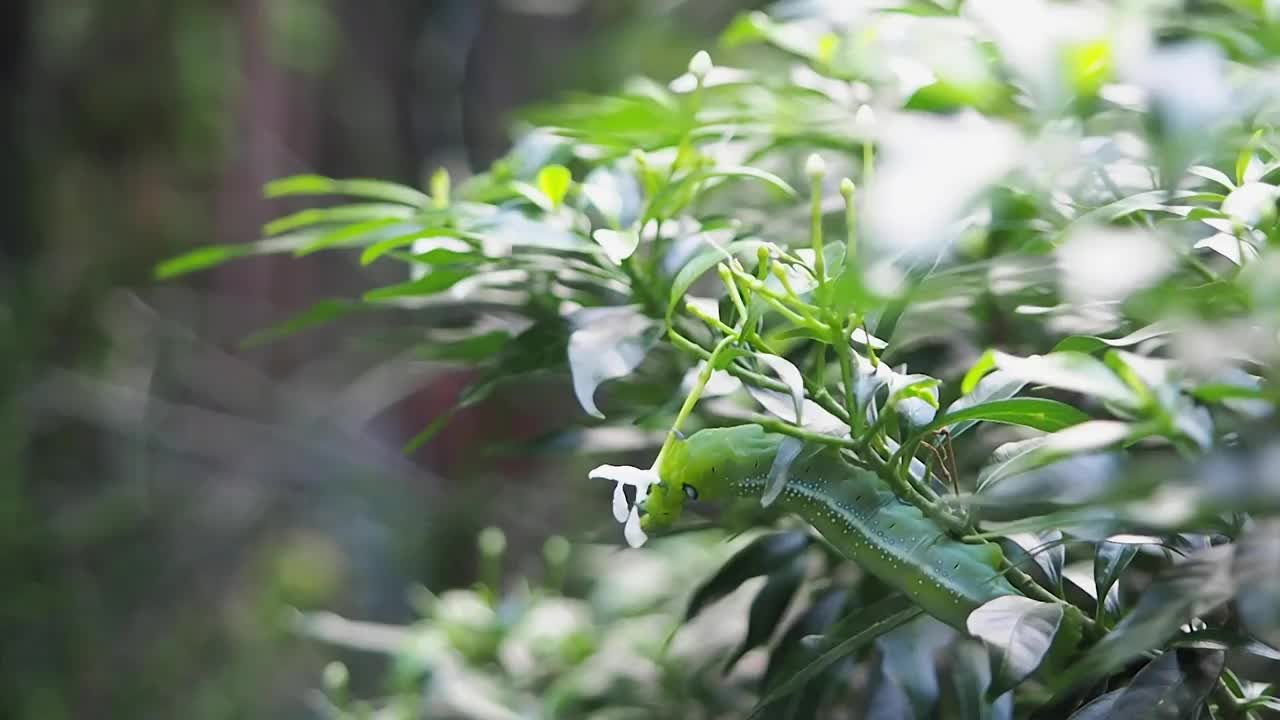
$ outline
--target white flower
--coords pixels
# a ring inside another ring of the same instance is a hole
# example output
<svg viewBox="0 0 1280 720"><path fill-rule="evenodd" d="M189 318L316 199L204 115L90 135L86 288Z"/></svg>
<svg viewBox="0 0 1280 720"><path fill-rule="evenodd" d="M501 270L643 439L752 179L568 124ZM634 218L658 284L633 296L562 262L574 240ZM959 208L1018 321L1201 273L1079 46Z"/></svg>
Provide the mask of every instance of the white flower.
<svg viewBox="0 0 1280 720"><path fill-rule="evenodd" d="M641 469L629 466L601 465L589 472L589 479L601 478L614 481L616 485L613 495L612 504L613 515L618 522L624 524L624 535L629 545L634 548L640 547L648 539L640 525L639 507L647 497L650 487L660 482L655 466L648 469ZM636 489L635 503L628 503L624 489L628 484Z"/></svg>

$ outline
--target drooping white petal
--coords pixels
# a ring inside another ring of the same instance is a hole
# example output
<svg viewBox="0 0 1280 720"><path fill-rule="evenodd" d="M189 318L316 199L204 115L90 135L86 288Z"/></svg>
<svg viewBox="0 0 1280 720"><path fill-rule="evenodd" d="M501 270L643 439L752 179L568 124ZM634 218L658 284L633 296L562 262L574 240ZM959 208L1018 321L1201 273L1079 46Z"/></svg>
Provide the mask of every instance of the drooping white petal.
<svg viewBox="0 0 1280 720"><path fill-rule="evenodd" d="M624 485L618 482L615 486L612 501L612 506L613 514L618 523L622 523L627 520L629 509L629 505L624 492Z"/></svg>
<svg viewBox="0 0 1280 720"><path fill-rule="evenodd" d="M626 521L624 532L625 539L630 547L637 548L643 545L647 541L647 536L641 528L640 523L640 518L637 509L633 507Z"/></svg>
<svg viewBox="0 0 1280 720"><path fill-rule="evenodd" d="M642 469L629 466L616 466L606 464L598 467L589 472L588 477L592 479L607 479L621 484L630 485L639 489L647 490L648 486L657 482L659 478L651 469Z"/></svg>

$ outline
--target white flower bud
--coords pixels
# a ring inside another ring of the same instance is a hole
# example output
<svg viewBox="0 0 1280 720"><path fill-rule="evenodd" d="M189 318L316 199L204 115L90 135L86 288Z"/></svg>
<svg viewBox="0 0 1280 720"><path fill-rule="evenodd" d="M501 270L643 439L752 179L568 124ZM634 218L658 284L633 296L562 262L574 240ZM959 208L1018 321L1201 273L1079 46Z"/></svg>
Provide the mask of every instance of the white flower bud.
<svg viewBox="0 0 1280 720"><path fill-rule="evenodd" d="M825 161L819 154L815 153L809 156L805 165L805 173L811 179L818 179L825 175L826 169Z"/></svg>
<svg viewBox="0 0 1280 720"><path fill-rule="evenodd" d="M709 54L704 50L696 53L691 60L688 66L688 70L695 78L702 79L706 77L710 72L713 66L712 60Z"/></svg>

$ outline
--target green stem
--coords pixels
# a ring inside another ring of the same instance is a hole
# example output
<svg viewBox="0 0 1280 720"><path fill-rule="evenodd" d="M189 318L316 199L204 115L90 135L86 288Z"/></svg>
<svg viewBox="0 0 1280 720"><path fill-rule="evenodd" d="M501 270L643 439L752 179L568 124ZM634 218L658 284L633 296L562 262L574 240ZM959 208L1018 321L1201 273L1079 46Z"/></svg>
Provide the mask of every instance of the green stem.
<svg viewBox="0 0 1280 720"><path fill-rule="evenodd" d="M820 289L825 285L826 278L822 218L822 174L814 174L811 179L811 244L815 254L814 266L817 284Z"/></svg>

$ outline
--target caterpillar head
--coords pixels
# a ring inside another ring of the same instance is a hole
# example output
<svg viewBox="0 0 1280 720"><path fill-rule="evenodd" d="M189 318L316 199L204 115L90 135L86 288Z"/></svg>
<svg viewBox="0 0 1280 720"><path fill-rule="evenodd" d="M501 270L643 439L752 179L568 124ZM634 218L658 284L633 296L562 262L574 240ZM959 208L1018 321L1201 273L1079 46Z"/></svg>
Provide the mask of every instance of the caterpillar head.
<svg viewBox="0 0 1280 720"><path fill-rule="evenodd" d="M665 450L657 472L662 482L651 489L643 505L642 527L647 531L667 528L678 520L687 500L717 500L730 495L733 482L741 481L754 472L767 472L777 449L779 437L767 434L760 425L742 425L734 427L701 430L686 438L673 438Z"/></svg>

